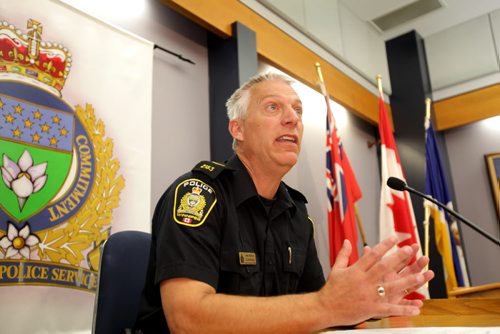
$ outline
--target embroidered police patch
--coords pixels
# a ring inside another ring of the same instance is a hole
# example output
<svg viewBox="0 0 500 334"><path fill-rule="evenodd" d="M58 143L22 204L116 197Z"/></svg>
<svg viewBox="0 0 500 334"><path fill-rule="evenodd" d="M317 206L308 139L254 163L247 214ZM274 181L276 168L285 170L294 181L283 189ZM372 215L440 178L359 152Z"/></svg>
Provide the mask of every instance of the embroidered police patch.
<svg viewBox="0 0 500 334"><path fill-rule="evenodd" d="M192 227L197 227L202 225L210 212L217 202L214 189L202 181L197 179L187 179L176 186L174 202L173 219L179 224Z"/></svg>

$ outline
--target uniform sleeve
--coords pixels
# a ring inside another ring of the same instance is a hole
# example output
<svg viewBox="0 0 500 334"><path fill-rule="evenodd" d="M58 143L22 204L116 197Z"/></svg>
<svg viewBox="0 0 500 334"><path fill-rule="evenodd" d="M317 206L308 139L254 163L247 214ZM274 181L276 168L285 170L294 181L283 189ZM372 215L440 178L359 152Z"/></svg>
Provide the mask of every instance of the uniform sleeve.
<svg viewBox="0 0 500 334"><path fill-rule="evenodd" d="M298 288L298 292L309 292L318 291L325 283L325 279L323 271L317 253L314 237L314 231L311 223L310 235L307 252L305 265L303 274L299 282Z"/></svg>
<svg viewBox="0 0 500 334"><path fill-rule="evenodd" d="M216 288L218 282L220 243L222 216L216 190L211 180L190 173L173 183L164 199L163 208L156 218L154 225L154 232L157 238L155 283L172 278L184 277L204 282Z"/></svg>

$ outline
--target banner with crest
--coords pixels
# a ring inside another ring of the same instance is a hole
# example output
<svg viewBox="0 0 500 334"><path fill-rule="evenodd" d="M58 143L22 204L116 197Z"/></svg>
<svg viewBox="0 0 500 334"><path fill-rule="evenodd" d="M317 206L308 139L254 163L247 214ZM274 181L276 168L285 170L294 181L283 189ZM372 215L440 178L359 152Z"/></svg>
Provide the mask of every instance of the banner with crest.
<svg viewBox="0 0 500 334"><path fill-rule="evenodd" d="M98 21L58 1L42 0L10 0L0 3L0 288L2 327L7 332L72 332L90 328L99 265L100 247L112 232L127 229L149 230L150 202L150 136L153 45ZM11 310L36 310L32 315Z"/></svg>

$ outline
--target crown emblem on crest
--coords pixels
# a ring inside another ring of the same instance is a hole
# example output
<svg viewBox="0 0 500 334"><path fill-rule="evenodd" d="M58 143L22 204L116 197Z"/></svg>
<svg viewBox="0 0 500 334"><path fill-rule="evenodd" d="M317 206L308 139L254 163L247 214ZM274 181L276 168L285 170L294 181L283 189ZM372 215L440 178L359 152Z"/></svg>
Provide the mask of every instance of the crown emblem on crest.
<svg viewBox="0 0 500 334"><path fill-rule="evenodd" d="M28 32L24 35L22 32L6 22L0 22L0 79L8 79L26 82L37 86L59 96L69 73L71 64L71 56L67 49L61 45L42 41L42 26L40 22L30 19L27 24Z"/></svg>
<svg viewBox="0 0 500 334"><path fill-rule="evenodd" d="M202 190L202 189L196 186L192 188L192 192L193 194L197 194L197 195L201 194Z"/></svg>

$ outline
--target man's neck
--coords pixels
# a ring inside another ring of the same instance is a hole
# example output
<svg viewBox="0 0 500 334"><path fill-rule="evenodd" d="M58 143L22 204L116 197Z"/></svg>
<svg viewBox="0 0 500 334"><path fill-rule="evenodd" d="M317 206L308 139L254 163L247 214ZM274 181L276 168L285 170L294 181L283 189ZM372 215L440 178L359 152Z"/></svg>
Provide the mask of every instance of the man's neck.
<svg viewBox="0 0 500 334"><path fill-rule="evenodd" d="M264 168L257 163L254 163L248 159L243 155L237 153L240 160L246 168L253 181L256 188L258 194L263 197L269 199L273 199L275 196L281 182L282 178L286 173L281 171L273 170L269 168Z"/></svg>

